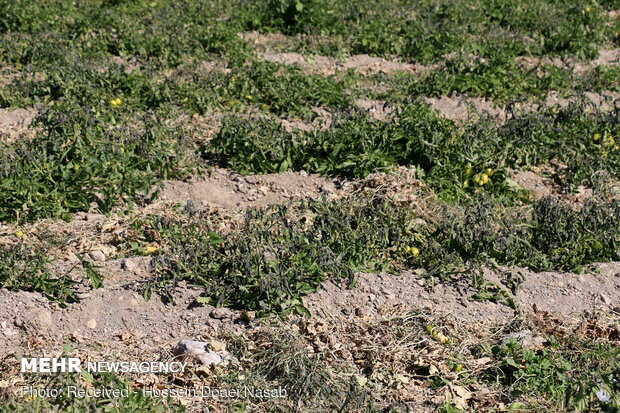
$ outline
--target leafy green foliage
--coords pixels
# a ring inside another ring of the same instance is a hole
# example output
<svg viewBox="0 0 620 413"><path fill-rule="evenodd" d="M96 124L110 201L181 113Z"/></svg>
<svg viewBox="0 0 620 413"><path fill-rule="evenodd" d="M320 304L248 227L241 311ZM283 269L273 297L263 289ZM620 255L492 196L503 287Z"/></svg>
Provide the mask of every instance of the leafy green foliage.
<svg viewBox="0 0 620 413"><path fill-rule="evenodd" d="M261 110L282 116L301 115L308 116L312 113L308 107L315 106L333 108L344 108L350 106L350 102L346 93L347 79L338 79L333 76L327 77L302 72L299 68L261 61L232 65L230 73L212 73L204 77L194 77L191 87L200 93L200 99L211 99L211 105L223 105L224 108L237 110L245 105L257 105ZM210 94L205 94L204 89L210 90Z"/></svg>
<svg viewBox="0 0 620 413"><path fill-rule="evenodd" d="M178 66L188 55L201 59L227 51L242 51L242 42L231 28L216 19L224 11L223 6L209 2L165 1L160 2L138 1L89 1L77 3L64 0L55 0L42 5L26 1L0 1L0 32L7 40L0 49L5 62L12 65L30 65L36 67L42 64L52 64L66 55L71 57L94 58L110 55L125 56L138 56L142 59L151 61L163 67ZM13 32L21 34L12 37Z"/></svg>
<svg viewBox="0 0 620 413"><path fill-rule="evenodd" d="M547 198L535 204L534 209L534 221L536 225L532 234L531 244L539 251L545 251L549 261L540 265L541 268L549 267L573 269L579 269L580 265L593 262L620 259L620 204L618 200L608 201L591 198L587 200L581 210L576 211L552 198Z"/></svg>
<svg viewBox="0 0 620 413"><path fill-rule="evenodd" d="M494 205L486 196L475 200L466 208L462 220L457 217L444 219L445 226L441 227L433 236L434 240L445 238L443 242L459 253L464 260L477 259L484 257L492 259L499 263L526 266L538 271L557 270L580 271L583 265L596 262L616 260L620 259L620 228L617 224L620 219L620 201L612 200L589 198L579 210L575 210L551 197L543 198L532 206L509 210L499 205Z"/></svg>
<svg viewBox="0 0 620 413"><path fill-rule="evenodd" d="M257 1L245 2L234 13L234 19L245 30L280 31L289 34L302 34L311 36L328 35L342 37L349 52L388 55L397 54L410 60L424 62L441 60L446 54L457 51L486 56L503 54L513 57L519 55L570 54L589 59L597 55L592 43L618 39L613 29L604 25L610 19L602 7L592 1L567 7L558 3L541 0L531 0L524 2L475 1L401 2L356 1L335 3L324 0L275 0L266 2ZM318 52L330 52L319 44Z"/></svg>
<svg viewBox="0 0 620 413"><path fill-rule="evenodd" d="M613 79L617 73L617 69L611 66L600 66L590 70L582 77L575 77L573 70L559 68L551 65L540 64L531 69L519 67L512 56L499 55L483 60L477 58L472 62L471 58L460 53L446 61L444 70L429 71L426 75L409 79L405 84L405 88L409 94L424 96L441 96L455 93L492 98L497 103L510 102L516 98L525 97L543 99L551 91L570 91L583 90L597 92L617 89L617 82ZM403 84L396 84L395 89L403 88Z"/></svg>
<svg viewBox="0 0 620 413"><path fill-rule="evenodd" d="M388 204L360 201L355 203L339 201L329 202L313 201L293 209L282 206L248 211L243 228L238 233L222 237L201 226L198 220L181 228L174 222L156 221L154 228L170 235L169 241L174 243L169 254L155 258L160 286L169 286L183 279L205 288L206 301L216 304L256 310L264 314L273 312L286 313L293 310L306 314L300 296L316 291L324 279L348 279L350 284L354 282L354 271L365 269L377 270L387 266L390 248L397 245L408 213L404 210L393 211ZM147 296L156 285L148 285L144 291Z"/></svg>
<svg viewBox="0 0 620 413"><path fill-rule="evenodd" d="M75 267L63 274L55 274L50 268L51 261L42 254L34 252L31 248L21 245L9 247L0 247L0 288L16 291L20 290L40 292L50 300L57 301L62 305L68 302L80 301L72 288L77 282L72 279L71 274ZM81 260L81 266L85 272L84 280L91 284L95 289L103 286L101 276L91 264Z"/></svg>
<svg viewBox="0 0 620 413"><path fill-rule="evenodd" d="M183 165L182 136L178 130L170 129L157 120L144 117L145 131L134 130L128 126L113 128L108 125L113 114L100 112L95 108L83 108L79 111L75 105L62 102L37 118L44 132L29 141L22 141L10 146L3 152L0 166L0 220L32 219L46 217L70 219L70 212L88 210L94 201L104 213L125 200L141 200L139 192L143 192L142 199L162 179L177 175Z"/></svg>
<svg viewBox="0 0 620 413"><path fill-rule="evenodd" d="M500 363L497 367L487 370L486 379L509 386L511 396L526 395L532 393L543 394L563 410L567 409L581 411L597 406L605 411L614 411L613 399L618 397L618 384L620 369L618 348L608 344L590 343L578 343L566 348L552 338L552 346L537 350L525 349L512 338L503 346L496 345L485 349ZM603 402L595 395L603 388L607 390L612 402Z"/></svg>
<svg viewBox="0 0 620 413"><path fill-rule="evenodd" d="M300 296L314 292L325 279L345 280L354 285L354 273L361 270L374 271L390 269L394 264L412 267L429 278L450 279L455 274L470 274L472 285L479 292L470 298L475 301L494 300L515 308L515 303L504 287L515 293L523 279L521 274L500 269L499 265L517 265L537 270L558 270L579 271L589 263L620 259L620 227L616 224L620 215L619 201L590 198L579 212L548 198L529 206L507 208L484 197L476 198L465 210L453 209L435 212L432 225L415 225L413 215L406 206L396 205L380 197L333 201L313 201L295 206L248 210L243 227L223 236L211 231L208 218L189 212L191 219L185 224L175 219L152 218L145 227L160 234L170 246L167 253L154 258L158 280L147 285L143 292L148 298L154 290L164 292L170 297L176 283L183 280L205 288L205 296L198 301L258 311L262 314L296 312L305 313ZM491 265L504 274L502 285L491 283L483 278L482 265Z"/></svg>
<svg viewBox="0 0 620 413"><path fill-rule="evenodd" d="M620 112L588 112L585 103L577 104L561 110L554 108L541 110L538 114L515 111L504 124L498 125L494 119L484 118L473 124L460 126L433 113L424 103L413 101L400 108L400 113L386 122L373 120L366 115L353 111L344 113L337 117L329 129L288 133L283 127L267 121L248 122L234 117L228 118L215 138L202 148L207 157L216 157L241 173L268 173L292 169L331 175L363 177L375 170L395 165L418 165L426 175L423 179L447 199L459 199L480 191L512 199L522 199L524 194L509 181L506 167L521 168L557 160L567 163L568 168L556 177L574 187L583 183L594 185L597 173L605 173L617 180L620 169L620 156L613 137L620 133L618 119ZM483 174L487 174L487 182L480 183Z"/></svg>
<svg viewBox="0 0 620 413"><path fill-rule="evenodd" d="M147 255L146 243L163 242L154 260L156 280L144 286L144 294L169 293L181 279L206 289L197 302L255 310L260 314L296 312L307 315L301 296L316 291L324 280L345 281L353 288L355 272L410 268L433 282L467 274L476 291L469 300L490 300L516 307L512 298L524 276L504 266L520 265L535 270L582 271L587 264L620 259L620 205L605 188L620 179L620 121L618 108L606 113L589 105L585 99L567 108L536 108L537 112L520 112L519 104L543 101L550 90L573 96L585 92L619 91L617 66L597 66L584 72L556 67L552 60L586 63L597 56L598 49L619 47L620 20L610 18L608 12L619 8L618 0L569 4L547 0L382 1L272 0L267 1L107 0L0 0L0 108L35 106L39 114L28 139L0 140L0 221L34 221L47 217L70 219L72 213L96 207L106 213L121 205L151 201L165 178L182 178L197 165L185 120L200 121L199 113L244 112L226 117L217 137L202 147L203 156L244 173L272 173L303 170L329 176L358 178L399 165L416 165L416 175L439 198L421 225L408 207L391 203L380 196L250 209L242 226L225 233L216 233L211 220L188 207L185 218L149 217L146 227L153 231L119 246L136 255ZM513 343L487 349L496 366L454 374L463 381L481 373L488 382L504 384L512 398L547 398L563 409L614 409L614 405L595 402L601 389L618 398L618 350L608 344L559 347L554 341L552 347L531 351ZM331 372L316 352L311 357L305 342L289 334L270 335L271 347L254 348L259 374L242 381L231 371L232 383L285 384L301 404L309 397L329 398L331 406L360 410L370 390L358 382L330 381ZM80 263L64 274L54 274L49 258L23 245L0 247L0 288L39 292L63 305L75 301L73 270L79 270L85 283L101 288L103 280L96 267L78 255ZM361 52L421 64L440 63L422 72L377 73L349 70L327 75L262 60L256 51L275 50L343 57ZM70 398L63 393L56 399L3 399L2 411L184 411L172 401L144 399L138 392L120 400ZM423 97L454 94L487 97L509 106L506 122L488 117L463 125L442 118L423 103ZM546 175L570 191L583 184L594 189L595 196L574 207L550 198L531 203L530 194L510 179L511 169L548 168ZM287 132L280 119L312 121L318 110L335 115L329 129ZM393 114L384 123L354 108L355 98L385 99ZM112 375L82 377L96 387L126 388L130 382ZM77 385L76 376L51 376L47 386ZM403 344L420 328L400 322ZM246 30L286 34L252 41ZM499 272L501 283L487 281L482 270L490 266ZM447 385L446 377L437 377L433 384ZM507 410L519 410L524 403L514 402ZM136 221L133 232L146 229ZM446 402L444 411L457 411Z"/></svg>

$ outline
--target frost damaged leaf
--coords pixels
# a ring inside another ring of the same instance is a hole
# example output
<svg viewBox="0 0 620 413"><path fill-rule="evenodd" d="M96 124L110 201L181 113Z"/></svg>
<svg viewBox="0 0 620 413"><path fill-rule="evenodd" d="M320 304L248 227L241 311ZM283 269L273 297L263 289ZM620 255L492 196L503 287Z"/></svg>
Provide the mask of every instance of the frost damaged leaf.
<svg viewBox="0 0 620 413"><path fill-rule="evenodd" d="M367 384L368 380L367 378L361 375L355 375L355 376L357 382L360 387L364 387Z"/></svg>
<svg viewBox="0 0 620 413"><path fill-rule="evenodd" d="M461 386L455 385L450 385L450 391L456 407L463 410L468 410L468 401L472 396L472 392Z"/></svg>

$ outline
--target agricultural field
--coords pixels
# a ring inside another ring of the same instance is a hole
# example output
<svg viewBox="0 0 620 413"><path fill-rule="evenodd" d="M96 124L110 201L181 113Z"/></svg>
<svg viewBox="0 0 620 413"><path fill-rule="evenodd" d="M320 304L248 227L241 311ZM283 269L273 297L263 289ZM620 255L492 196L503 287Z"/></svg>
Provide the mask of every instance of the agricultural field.
<svg viewBox="0 0 620 413"><path fill-rule="evenodd" d="M620 412L620 1L490 0L349 0L0 0L0 412L513 412ZM178 372L129 371L25 372L23 360L39 357L98 362L188 363Z"/></svg>

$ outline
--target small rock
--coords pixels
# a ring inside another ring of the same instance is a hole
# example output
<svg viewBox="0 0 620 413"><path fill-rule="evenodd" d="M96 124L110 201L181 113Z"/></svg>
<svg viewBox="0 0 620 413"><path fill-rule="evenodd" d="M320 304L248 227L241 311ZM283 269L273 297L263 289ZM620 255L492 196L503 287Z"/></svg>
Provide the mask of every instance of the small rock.
<svg viewBox="0 0 620 413"><path fill-rule="evenodd" d="M223 307L219 308L217 308L211 311L210 316L215 319L227 319L232 318L234 314L233 311L227 308Z"/></svg>
<svg viewBox="0 0 620 413"><path fill-rule="evenodd" d="M601 301L606 305L611 307L612 301L608 296L603 293L601 293L600 295Z"/></svg>
<svg viewBox="0 0 620 413"><path fill-rule="evenodd" d="M3 329L3 332L4 336L9 337L16 335L20 334L19 333L15 331L11 330L7 328L8 329Z"/></svg>
<svg viewBox="0 0 620 413"><path fill-rule="evenodd" d="M135 259L124 259L121 264L121 268L127 271L134 272L138 269L138 265Z"/></svg>
<svg viewBox="0 0 620 413"><path fill-rule="evenodd" d="M44 331L48 329L52 326L52 315L50 311L43 309L37 310L35 309L25 313L20 317L16 318L14 324L29 333L36 333Z"/></svg>
<svg viewBox="0 0 620 413"><path fill-rule="evenodd" d="M224 351L226 348L226 344L225 342L213 339L211 340L210 341L210 345L213 350L217 352Z"/></svg>
<svg viewBox="0 0 620 413"><path fill-rule="evenodd" d="M181 355L195 355L202 354L206 353L209 343L198 341L193 340L183 339L173 348L173 354L178 356Z"/></svg>
<svg viewBox="0 0 620 413"><path fill-rule="evenodd" d="M99 250L94 250L89 253L90 258L94 261L105 261L105 256L103 252Z"/></svg>
<svg viewBox="0 0 620 413"><path fill-rule="evenodd" d="M65 257L66 260L72 263L79 263L79 259L76 254L69 252Z"/></svg>
<svg viewBox="0 0 620 413"><path fill-rule="evenodd" d="M209 365L214 364L219 365L224 363L224 359L229 360L230 356L223 350L224 357L216 352L206 350L209 345L209 343L198 341L183 339L173 348L173 353L177 356L181 356L186 359L188 358L193 359L205 365Z"/></svg>
<svg viewBox="0 0 620 413"><path fill-rule="evenodd" d="M356 316L360 318L366 318L370 316L370 311L366 308L362 307L358 307L355 311Z"/></svg>
<svg viewBox="0 0 620 413"><path fill-rule="evenodd" d="M222 357L218 354L214 352L209 352L207 353L201 354L196 356L197 360L199 360L202 364L207 365L216 364L221 364L222 362Z"/></svg>
<svg viewBox="0 0 620 413"><path fill-rule="evenodd" d="M509 334L502 340L502 345L506 345L509 339L513 339L519 343L522 347L530 350L535 349L542 348L545 342L548 341L544 337L536 335L532 332L528 330L524 330Z"/></svg>
<svg viewBox="0 0 620 413"><path fill-rule="evenodd" d="M140 306L137 300L132 298L133 299L130 299L127 309L133 311L137 311L140 307Z"/></svg>
<svg viewBox="0 0 620 413"><path fill-rule="evenodd" d="M421 218L417 218L413 221L413 225L427 226L427 222L423 219Z"/></svg>
<svg viewBox="0 0 620 413"><path fill-rule="evenodd" d="M97 327L97 323L95 319L93 318L92 318L87 321L86 326L87 327L92 330L93 330Z"/></svg>
<svg viewBox="0 0 620 413"><path fill-rule="evenodd" d="M15 331L13 331L9 329L6 321L2 321L2 323L0 323L0 327L2 328L3 332L4 335L8 337L15 335L18 335L19 333Z"/></svg>

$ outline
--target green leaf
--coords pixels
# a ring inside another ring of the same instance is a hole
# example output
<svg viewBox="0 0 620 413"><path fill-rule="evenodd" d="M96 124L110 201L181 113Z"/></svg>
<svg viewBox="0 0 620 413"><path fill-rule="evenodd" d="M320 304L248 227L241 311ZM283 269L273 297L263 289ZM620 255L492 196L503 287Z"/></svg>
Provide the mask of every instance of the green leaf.
<svg viewBox="0 0 620 413"><path fill-rule="evenodd" d="M301 304L297 304L296 306L295 304L295 309L296 313L305 317L311 317L311 314L307 308Z"/></svg>
<svg viewBox="0 0 620 413"><path fill-rule="evenodd" d="M90 383L94 383L94 379L91 373L85 370L82 370L81 372L81 376L85 378L84 379Z"/></svg>
<svg viewBox="0 0 620 413"><path fill-rule="evenodd" d="M280 173L284 172L288 169L289 165L289 164L287 160L283 160L279 167L279 171Z"/></svg>

